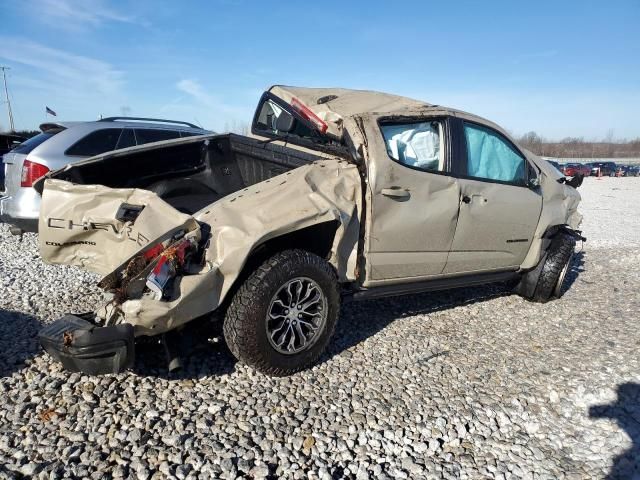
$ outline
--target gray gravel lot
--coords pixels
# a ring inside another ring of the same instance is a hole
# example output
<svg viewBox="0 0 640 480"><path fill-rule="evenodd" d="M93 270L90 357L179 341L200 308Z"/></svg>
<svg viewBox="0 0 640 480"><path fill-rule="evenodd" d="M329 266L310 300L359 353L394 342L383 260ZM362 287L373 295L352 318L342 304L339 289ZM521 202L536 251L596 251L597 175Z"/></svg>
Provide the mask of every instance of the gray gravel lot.
<svg viewBox="0 0 640 480"><path fill-rule="evenodd" d="M482 478L632 478L640 475L640 368L639 293L640 283L640 179L586 179L582 191L585 234L590 240L576 257L570 273L570 289L562 299L540 306L510 295L501 285L346 304L330 350L317 367L288 378L270 379L234 362L222 343L202 343L179 378L166 375L158 346L144 346L132 373L97 377L67 373L40 351L34 336L39 328L67 311L90 311L100 299L95 276L70 267L49 266L40 261L34 234L19 240L0 228L0 477L183 478Z"/></svg>

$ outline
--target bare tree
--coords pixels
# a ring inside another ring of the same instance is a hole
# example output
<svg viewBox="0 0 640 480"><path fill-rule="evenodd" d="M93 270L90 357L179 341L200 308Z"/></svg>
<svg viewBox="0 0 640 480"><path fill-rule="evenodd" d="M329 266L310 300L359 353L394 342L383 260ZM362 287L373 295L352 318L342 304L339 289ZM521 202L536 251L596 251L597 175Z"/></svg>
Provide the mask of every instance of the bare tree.
<svg viewBox="0 0 640 480"><path fill-rule="evenodd" d="M230 123L229 121L225 122L224 128L224 132L240 134L241 135L248 135L250 130L249 125L247 122L234 119Z"/></svg>
<svg viewBox="0 0 640 480"><path fill-rule="evenodd" d="M534 132L529 132L517 139L521 145L539 155L562 158L640 158L640 138L636 138L631 140L619 140L615 139L613 130L609 129L602 141L593 141L585 140L584 137L566 137L559 141L550 141L543 138Z"/></svg>

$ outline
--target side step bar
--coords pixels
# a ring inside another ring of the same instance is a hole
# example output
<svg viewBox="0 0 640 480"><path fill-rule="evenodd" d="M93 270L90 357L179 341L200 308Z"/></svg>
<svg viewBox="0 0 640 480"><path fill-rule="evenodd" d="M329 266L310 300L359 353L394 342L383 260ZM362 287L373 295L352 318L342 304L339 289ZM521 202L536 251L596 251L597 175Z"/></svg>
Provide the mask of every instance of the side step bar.
<svg viewBox="0 0 640 480"><path fill-rule="evenodd" d="M396 296L457 288L475 286L512 280L516 279L520 276L516 271L506 271L485 273L461 276L449 278L441 278L419 282L407 283L368 288L363 288L348 294L345 299L359 300L392 296Z"/></svg>

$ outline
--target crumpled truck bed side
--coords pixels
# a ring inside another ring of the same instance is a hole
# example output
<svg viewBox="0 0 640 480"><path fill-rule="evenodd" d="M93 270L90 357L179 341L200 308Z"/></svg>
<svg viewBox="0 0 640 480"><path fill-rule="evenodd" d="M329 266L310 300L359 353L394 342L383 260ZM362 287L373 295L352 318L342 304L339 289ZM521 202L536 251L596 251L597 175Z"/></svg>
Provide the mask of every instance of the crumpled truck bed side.
<svg viewBox="0 0 640 480"><path fill-rule="evenodd" d="M223 301L240 274L247 260L256 247L273 238L326 222L338 222L329 260L342 280L354 280L356 276L357 250L360 232L359 213L361 209L360 175L356 166L345 161L328 160L315 162L239 191L222 199L195 215L196 219L211 226L210 242L206 252L206 265L200 273L182 277L179 285L180 295L175 301L163 302L145 298L123 302L122 306L126 321L135 325L137 334L156 334L169 330L216 309Z"/></svg>
<svg viewBox="0 0 640 480"><path fill-rule="evenodd" d="M144 297L124 301L120 307L124 315L123 321L134 326L136 336L164 333L216 309L222 302L239 276L248 258L255 249L268 240L312 226L327 222L335 222L337 228L328 259L342 281L355 280L362 205L361 180L357 166L342 160L319 160L226 196L191 217L175 210L152 193L140 190L74 185L67 182L49 180L44 190L45 202L61 194L78 195L77 206L65 201L66 208L47 207L40 222L47 222L46 215L53 214L65 221L54 225L69 226L69 220L79 224L98 222L117 226L95 231L91 237L82 226L66 230L64 235L43 236L41 243L44 260L53 263L68 263L105 274L119 267L143 248L135 242L139 232L153 243L155 234L166 239L166 230L175 231L180 228L197 229L199 222L210 225L210 239L206 249L204 266L196 273L182 276L177 283L177 295L168 301ZM134 223L118 224L112 217L122 202L146 205ZM107 237L100 248L97 240ZM47 245L47 241L61 244L61 246ZM93 241L96 245L80 243Z"/></svg>

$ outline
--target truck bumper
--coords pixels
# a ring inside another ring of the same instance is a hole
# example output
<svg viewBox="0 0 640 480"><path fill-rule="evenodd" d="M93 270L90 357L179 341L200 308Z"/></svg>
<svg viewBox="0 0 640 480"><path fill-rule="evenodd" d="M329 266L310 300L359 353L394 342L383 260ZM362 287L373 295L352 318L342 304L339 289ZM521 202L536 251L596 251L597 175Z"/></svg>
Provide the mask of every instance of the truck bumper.
<svg viewBox="0 0 640 480"><path fill-rule="evenodd" d="M68 371L81 372L91 375L118 373L132 366L135 357L134 344L134 330L132 325L128 324L100 327L82 318L71 314L67 314L40 331L38 337L43 349L61 363Z"/></svg>

